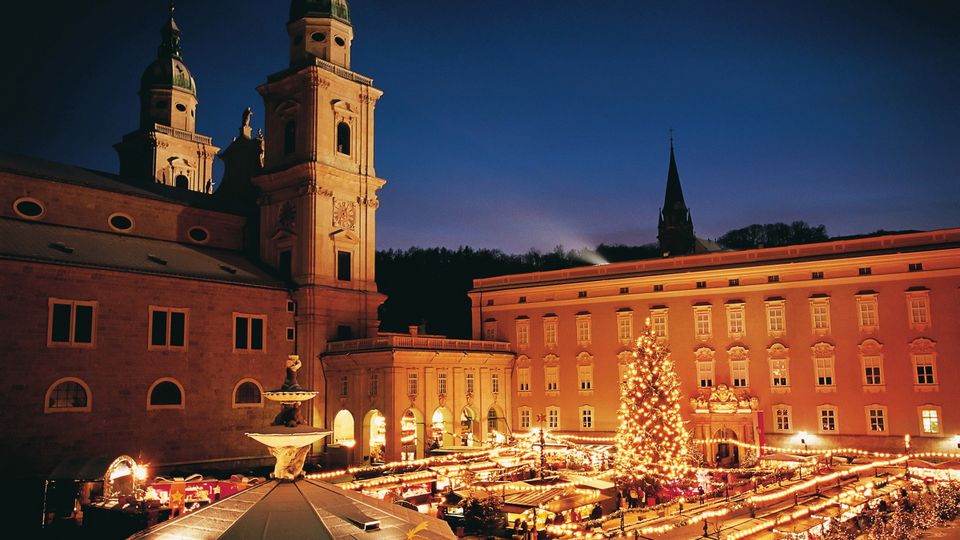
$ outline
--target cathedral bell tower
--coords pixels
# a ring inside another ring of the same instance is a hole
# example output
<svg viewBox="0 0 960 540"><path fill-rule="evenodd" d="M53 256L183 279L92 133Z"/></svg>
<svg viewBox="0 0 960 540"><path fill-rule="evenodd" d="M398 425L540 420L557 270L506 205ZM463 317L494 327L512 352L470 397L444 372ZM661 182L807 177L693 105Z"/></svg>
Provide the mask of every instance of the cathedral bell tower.
<svg viewBox="0 0 960 540"><path fill-rule="evenodd" d="M174 7L171 1L169 19L161 29L161 42L158 48L157 59L147 67L141 79L140 92L140 128L124 136L122 141L115 146L120 158L120 173L122 177L135 180L151 180L165 185L212 194L213 160L219 149L213 145L210 137L196 133L196 116L198 104L196 83L183 61L181 46L181 32L174 19Z"/></svg>
<svg viewBox="0 0 960 540"><path fill-rule="evenodd" d="M664 203L659 216L658 229L658 238L660 250L664 257L669 256L685 255L694 253L696 246L696 239L691 214L685 202L674 153L673 139L671 134L669 164L667 182Z"/></svg>
<svg viewBox="0 0 960 540"><path fill-rule="evenodd" d="M330 340L375 337L379 325L378 308L386 298L377 292L375 277L375 219L379 201L376 193L386 182L376 176L374 165L374 108L382 92L372 86L372 80L350 70L349 49L353 34L348 7L344 0L292 0L288 30L290 38L290 67L273 75L258 90L264 99L265 133L264 172L252 180L260 190L260 258L290 281L297 304L297 348L313 388L325 388L318 360ZM313 425L321 425L324 412L315 408ZM313 406L324 407L323 399Z"/></svg>

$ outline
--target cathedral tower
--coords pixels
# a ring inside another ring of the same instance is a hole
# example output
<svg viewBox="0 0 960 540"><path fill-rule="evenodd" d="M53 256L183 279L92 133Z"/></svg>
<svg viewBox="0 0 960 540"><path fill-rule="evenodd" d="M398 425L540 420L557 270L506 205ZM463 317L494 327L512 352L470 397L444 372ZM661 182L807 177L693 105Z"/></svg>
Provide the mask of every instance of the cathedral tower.
<svg viewBox="0 0 960 540"><path fill-rule="evenodd" d="M219 149L213 145L210 137L196 133L196 116L198 103L196 83L183 61L181 46L181 33L174 19L174 7L171 1L169 21L161 28L161 42L158 48L157 59L147 67L141 79L140 92L140 128L124 136L122 141L115 146L120 158L120 173L122 177L137 180L150 180L167 185L207 193L212 193L213 160Z"/></svg>
<svg viewBox="0 0 960 540"><path fill-rule="evenodd" d="M658 240L661 253L665 256L686 255L694 252L696 244L692 219L690 212L685 203L674 153L673 139L671 135L669 166L664 204L659 215L658 232Z"/></svg>
<svg viewBox="0 0 960 540"><path fill-rule="evenodd" d="M265 143L264 172L253 180L260 190L261 260L279 270L293 285L297 302L297 347L314 389L325 388L318 358L330 340L375 337L378 326L378 308L386 298L377 292L375 277L375 217L379 202L376 193L386 182L376 176L374 165L374 108L382 92L372 86L372 80L349 70L349 48L353 34L347 4L342 0L292 0L288 28L290 43L290 67L269 77L267 83L257 88L265 101ZM324 412L315 410L314 425L321 425Z"/></svg>

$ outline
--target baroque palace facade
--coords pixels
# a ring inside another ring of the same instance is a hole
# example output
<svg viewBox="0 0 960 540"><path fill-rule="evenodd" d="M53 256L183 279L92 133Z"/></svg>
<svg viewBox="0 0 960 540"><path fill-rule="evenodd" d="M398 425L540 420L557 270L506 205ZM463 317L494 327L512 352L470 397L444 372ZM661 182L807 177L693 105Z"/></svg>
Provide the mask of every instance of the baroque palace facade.
<svg viewBox="0 0 960 540"><path fill-rule="evenodd" d="M684 201L672 147L666 196L658 234L665 258L475 280L472 296L474 338L509 341L516 352L512 424L519 432L541 427L585 441L610 441L618 425L619 383L633 343L647 321L668 347L687 399L681 406L694 438L711 441L702 449L707 460L727 465L739 461L738 449L722 440L811 448L850 448L902 451L908 433L913 449L954 452L960 443L960 407L953 399L960 377L952 364L960 351L960 229L883 236L744 251L711 251L693 235L693 223Z"/></svg>

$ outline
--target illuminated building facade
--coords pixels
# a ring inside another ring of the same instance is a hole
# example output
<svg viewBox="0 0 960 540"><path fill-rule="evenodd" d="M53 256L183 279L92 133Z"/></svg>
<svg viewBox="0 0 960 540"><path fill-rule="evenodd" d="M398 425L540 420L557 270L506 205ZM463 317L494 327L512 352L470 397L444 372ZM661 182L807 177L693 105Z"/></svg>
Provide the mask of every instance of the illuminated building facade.
<svg viewBox="0 0 960 540"><path fill-rule="evenodd" d="M620 377L637 335L647 319L670 349L683 385L683 411L695 437L813 448L850 447L902 452L905 434L911 434L914 448L936 451L956 450L960 427L960 409L948 390L960 384L960 375L949 366L960 350L957 321L960 316L960 230L942 230L783 247L708 253L475 280L471 294L474 338L509 341L517 354L514 372L512 427L520 432L539 427L538 416L543 415L543 428L576 435L583 440L610 438L616 429ZM729 465L739 460L739 450L728 444L711 444L704 451L707 459Z"/></svg>

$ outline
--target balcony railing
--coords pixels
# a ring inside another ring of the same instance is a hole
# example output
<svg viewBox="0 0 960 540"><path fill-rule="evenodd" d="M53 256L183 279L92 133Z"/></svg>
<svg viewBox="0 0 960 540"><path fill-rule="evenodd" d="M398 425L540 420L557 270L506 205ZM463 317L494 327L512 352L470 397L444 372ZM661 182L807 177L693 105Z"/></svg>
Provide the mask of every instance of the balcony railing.
<svg viewBox="0 0 960 540"><path fill-rule="evenodd" d="M398 336L381 336L374 338L332 342L328 343L327 352L344 352L396 348L469 351L511 352L511 347L509 342L450 339L400 335Z"/></svg>
<svg viewBox="0 0 960 540"><path fill-rule="evenodd" d="M180 139L207 145L212 145L212 138L187 131L174 128L160 124L155 124L154 129L158 132L166 134Z"/></svg>

